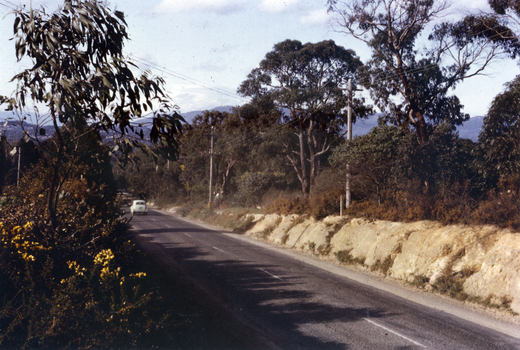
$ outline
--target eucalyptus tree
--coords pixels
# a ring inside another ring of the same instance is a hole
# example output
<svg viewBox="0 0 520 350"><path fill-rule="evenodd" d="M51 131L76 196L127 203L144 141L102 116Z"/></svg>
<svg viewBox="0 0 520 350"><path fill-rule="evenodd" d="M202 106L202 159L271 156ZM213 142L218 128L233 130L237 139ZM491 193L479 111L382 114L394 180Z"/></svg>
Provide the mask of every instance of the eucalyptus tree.
<svg viewBox="0 0 520 350"><path fill-rule="evenodd" d="M447 93L465 79L481 74L494 59L515 51L518 47L517 39L497 37L485 24L493 24L499 31L507 31L506 27L485 16L468 16L457 22L441 21L449 9L448 2L440 0L327 0L337 30L364 42L372 52L371 60L364 66L362 84L371 91L371 96L379 108L385 112L384 119L404 129L416 131L420 144L426 143L435 126L446 122L454 126L461 124L470 117L463 112L463 108L458 97Z"/></svg>
<svg viewBox="0 0 520 350"><path fill-rule="evenodd" d="M505 91L497 95L493 100L490 108L486 116L484 117L482 130L479 136L479 142L483 151L483 163L481 170L487 178L495 177L506 179L517 178L520 171L520 76L518 76L511 82L507 83Z"/></svg>
<svg viewBox="0 0 520 350"><path fill-rule="evenodd" d="M481 24L484 27L496 37L503 39L518 39L520 34L520 0L488 0L488 2L493 11L492 13L488 13L483 16L484 19Z"/></svg>
<svg viewBox="0 0 520 350"><path fill-rule="evenodd" d="M132 72L133 64L126 59L123 53L124 42L128 39L127 26L123 12L111 10L102 1L66 0L56 12L47 12L45 8L35 9L20 9L15 11L14 29L15 53L18 60L28 58L31 63L29 67L13 77L13 81L17 82L17 88L8 102L22 117L28 108L46 108L39 116L51 120L56 136L53 140L52 159L53 175L48 187L47 202L50 218L55 218L60 182L59 178L64 176L61 167L65 153L71 151L62 133L63 128L69 130L71 135L81 137L82 132L99 131L110 132L114 138L113 150L127 159L132 153L133 148L139 147L156 156L175 158L178 150L176 135L180 132L182 119L163 90L164 81L146 74L136 75ZM141 117L151 111L151 122L147 125L132 123L133 118ZM147 145L147 140L159 146L152 149Z"/></svg>
<svg viewBox="0 0 520 350"><path fill-rule="evenodd" d="M349 164L354 177L359 179L358 183L368 184L360 187L365 187L365 192L375 195L379 204L381 204L387 186L395 180L395 168L399 159L402 155L402 148L405 143L403 132L394 126L386 125L380 125L371 130L368 134L356 137L352 140L347 141L334 148L333 152L330 158L331 164L337 168Z"/></svg>
<svg viewBox="0 0 520 350"><path fill-rule="evenodd" d="M362 63L353 51L337 45L332 40L305 44L295 40L286 40L275 45L272 51L268 52L257 68L253 69L246 79L238 88L238 93L243 96L252 97L252 102L269 100L280 111L285 129L294 135L294 142L283 142L286 157L299 178L303 195L307 197L320 168L320 162L340 135L341 128L346 124L345 109L347 102L346 84L349 77L355 77ZM360 114L367 111L360 108Z"/></svg>

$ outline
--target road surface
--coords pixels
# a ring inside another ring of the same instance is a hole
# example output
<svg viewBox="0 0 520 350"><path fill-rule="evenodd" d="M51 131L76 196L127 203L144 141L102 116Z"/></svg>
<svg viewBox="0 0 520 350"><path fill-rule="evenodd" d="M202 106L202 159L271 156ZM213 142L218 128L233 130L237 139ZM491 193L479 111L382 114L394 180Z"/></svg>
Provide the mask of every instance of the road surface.
<svg viewBox="0 0 520 350"><path fill-rule="evenodd" d="M456 305L393 285L387 288L375 278L360 274L353 278L342 272L348 269L285 249L250 240L240 235L218 231L191 223L166 213L151 210L147 215L134 216L132 222L135 239L151 256L172 271L189 276L191 282L207 294L208 299L229 311L244 325L259 335L254 341L262 342L250 348L311 349L520 349L520 328L461 308Z"/></svg>

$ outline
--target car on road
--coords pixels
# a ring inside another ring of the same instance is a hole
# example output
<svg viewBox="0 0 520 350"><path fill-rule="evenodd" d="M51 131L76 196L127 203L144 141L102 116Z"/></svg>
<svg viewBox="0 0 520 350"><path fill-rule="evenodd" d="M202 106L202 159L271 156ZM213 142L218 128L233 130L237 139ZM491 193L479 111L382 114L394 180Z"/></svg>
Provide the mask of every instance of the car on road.
<svg viewBox="0 0 520 350"><path fill-rule="evenodd" d="M134 215L134 213L140 213L144 215L146 215L148 211L148 208L146 204L145 200L133 200L132 204L130 208L131 215Z"/></svg>

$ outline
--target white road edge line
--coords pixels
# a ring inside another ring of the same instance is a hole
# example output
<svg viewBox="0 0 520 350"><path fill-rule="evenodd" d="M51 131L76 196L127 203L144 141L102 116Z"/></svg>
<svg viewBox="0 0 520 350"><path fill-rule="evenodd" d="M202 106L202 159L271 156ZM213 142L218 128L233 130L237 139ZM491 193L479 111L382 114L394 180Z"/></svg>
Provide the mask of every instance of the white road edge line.
<svg viewBox="0 0 520 350"><path fill-rule="evenodd" d="M167 228L171 228L169 225L165 224L165 225Z"/></svg>
<svg viewBox="0 0 520 350"><path fill-rule="evenodd" d="M193 237L191 235L187 233L182 233L185 235L189 237Z"/></svg>
<svg viewBox="0 0 520 350"><path fill-rule="evenodd" d="M265 270L260 268L259 270L260 270L265 273L273 277L274 278L279 279L277 280L281 280L283 279Z"/></svg>
<svg viewBox="0 0 520 350"><path fill-rule="evenodd" d="M394 334L416 345L421 347L425 347L426 349L426 346L419 343L407 337L388 328L378 324L366 318L364 318L364 320L376 326Z"/></svg>
<svg viewBox="0 0 520 350"><path fill-rule="evenodd" d="M224 251L223 250L218 248L214 246L211 247L219 251L224 253Z"/></svg>

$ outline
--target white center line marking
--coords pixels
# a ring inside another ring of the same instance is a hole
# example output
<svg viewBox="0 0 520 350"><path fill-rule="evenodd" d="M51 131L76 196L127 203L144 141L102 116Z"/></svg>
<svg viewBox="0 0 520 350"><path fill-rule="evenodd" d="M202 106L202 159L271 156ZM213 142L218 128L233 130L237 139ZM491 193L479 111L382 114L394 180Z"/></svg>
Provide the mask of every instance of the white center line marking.
<svg viewBox="0 0 520 350"><path fill-rule="evenodd" d="M193 237L191 235L187 233L182 233L185 235L189 237Z"/></svg>
<svg viewBox="0 0 520 350"><path fill-rule="evenodd" d="M165 224L165 225L167 228L171 228L169 225Z"/></svg>
<svg viewBox="0 0 520 350"><path fill-rule="evenodd" d="M151 220L155 222L156 220L152 218Z"/></svg>
<svg viewBox="0 0 520 350"><path fill-rule="evenodd" d="M263 269L260 269L261 271L273 277L274 278L279 279L277 280L282 280L281 278L273 274L272 274L269 272Z"/></svg>
<svg viewBox="0 0 520 350"><path fill-rule="evenodd" d="M425 347L427 347L411 339L392 330L388 328L378 324L366 318L364 318L364 320L376 326L381 328L398 336L418 346Z"/></svg>
<svg viewBox="0 0 520 350"><path fill-rule="evenodd" d="M225 252L224 251L214 246L211 248L213 248L221 252Z"/></svg>

